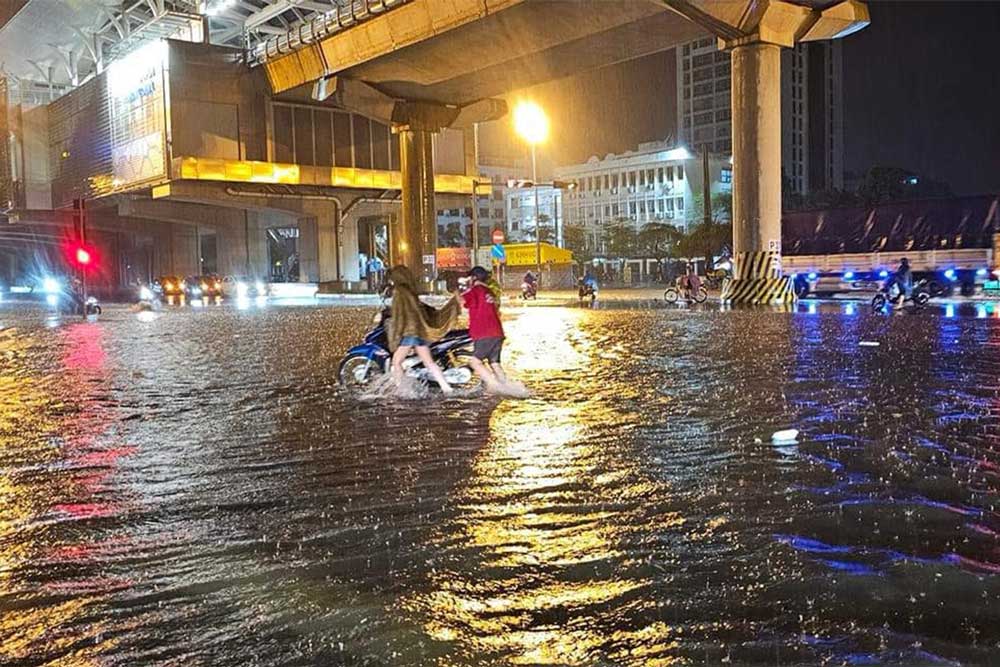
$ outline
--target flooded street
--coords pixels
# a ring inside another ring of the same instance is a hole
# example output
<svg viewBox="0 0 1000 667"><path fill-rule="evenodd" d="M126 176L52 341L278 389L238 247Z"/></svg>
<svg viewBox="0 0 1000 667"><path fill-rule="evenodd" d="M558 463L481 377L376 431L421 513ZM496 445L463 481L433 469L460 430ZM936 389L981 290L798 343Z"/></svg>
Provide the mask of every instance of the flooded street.
<svg viewBox="0 0 1000 667"><path fill-rule="evenodd" d="M1000 319L972 307L894 317L803 304L795 314L748 310L527 307L507 313L508 370L535 393L520 402L477 396L421 401L359 401L338 388L336 364L371 324L372 307L169 310L148 317L110 308L98 322L49 322L35 311L0 310L0 645L0 665L96 665L634 665L715 664L986 665L1000 662ZM772 432L798 428L798 442L772 444Z"/></svg>

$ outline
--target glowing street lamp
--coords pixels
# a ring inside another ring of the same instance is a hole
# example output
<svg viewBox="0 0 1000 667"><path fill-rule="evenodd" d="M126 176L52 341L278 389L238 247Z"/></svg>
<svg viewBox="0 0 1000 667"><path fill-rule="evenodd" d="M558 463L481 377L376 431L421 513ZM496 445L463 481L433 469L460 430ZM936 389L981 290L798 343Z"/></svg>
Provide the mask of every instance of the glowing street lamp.
<svg viewBox="0 0 1000 667"><path fill-rule="evenodd" d="M536 153L536 146L547 139L549 131L549 121L544 111L535 102L523 101L517 104L514 110L513 119L515 131L528 143L531 149L532 167L532 178L534 190L535 210L536 262L537 280L541 283L540 223Z"/></svg>

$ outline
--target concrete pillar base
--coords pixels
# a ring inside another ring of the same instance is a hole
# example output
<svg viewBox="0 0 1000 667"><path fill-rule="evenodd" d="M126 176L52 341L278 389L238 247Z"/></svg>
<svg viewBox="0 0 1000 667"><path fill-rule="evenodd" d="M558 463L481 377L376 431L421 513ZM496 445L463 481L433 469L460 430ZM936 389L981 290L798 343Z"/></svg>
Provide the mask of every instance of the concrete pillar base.
<svg viewBox="0 0 1000 667"><path fill-rule="evenodd" d="M772 305L793 304L797 299L790 276L780 276L780 254L776 252L740 252L734 258L734 278L724 285L720 301L729 304Z"/></svg>

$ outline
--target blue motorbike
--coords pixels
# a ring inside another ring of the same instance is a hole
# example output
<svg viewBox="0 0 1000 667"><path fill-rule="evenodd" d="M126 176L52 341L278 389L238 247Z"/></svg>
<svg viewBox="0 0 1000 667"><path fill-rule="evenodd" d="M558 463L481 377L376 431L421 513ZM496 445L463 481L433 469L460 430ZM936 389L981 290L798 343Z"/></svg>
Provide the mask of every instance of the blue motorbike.
<svg viewBox="0 0 1000 667"><path fill-rule="evenodd" d="M376 326L366 334L363 343L350 348L340 363L338 375L341 384L352 391L360 391L381 376L389 372L392 354L389 350L386 327L388 313L386 309L376 319ZM473 343L466 329L451 330L440 340L429 345L432 357L441 369L449 383L455 387L471 388L478 382L478 378L469 366L468 361L472 356ZM418 357L411 355L402 363L405 375L432 387L437 386Z"/></svg>

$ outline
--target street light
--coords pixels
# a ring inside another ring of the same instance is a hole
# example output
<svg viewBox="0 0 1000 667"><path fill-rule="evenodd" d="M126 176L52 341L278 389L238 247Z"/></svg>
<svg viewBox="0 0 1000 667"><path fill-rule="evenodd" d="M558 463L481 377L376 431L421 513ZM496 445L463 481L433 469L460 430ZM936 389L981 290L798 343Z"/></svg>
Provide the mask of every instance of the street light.
<svg viewBox="0 0 1000 667"><path fill-rule="evenodd" d="M517 104L514 110L513 118L515 131L528 143L531 149L532 167L532 178L534 190L536 247L536 267L539 283L541 280L541 263L539 201L537 179L536 146L546 140L549 132L549 121L543 110L535 102L523 101Z"/></svg>

